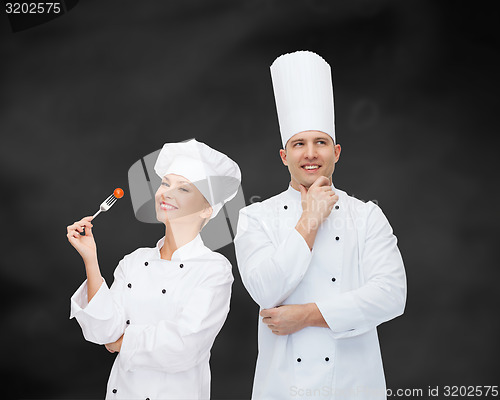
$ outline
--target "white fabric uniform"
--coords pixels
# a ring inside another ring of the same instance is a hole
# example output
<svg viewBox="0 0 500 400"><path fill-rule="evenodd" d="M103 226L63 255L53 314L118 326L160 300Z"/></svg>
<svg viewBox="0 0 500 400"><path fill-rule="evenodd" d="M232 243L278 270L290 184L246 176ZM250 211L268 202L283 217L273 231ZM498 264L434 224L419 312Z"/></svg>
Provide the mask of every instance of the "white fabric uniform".
<svg viewBox="0 0 500 400"><path fill-rule="evenodd" d="M319 227L312 252L295 227L302 213L301 193L290 187L286 191L261 203L255 203L241 210L235 245L238 264L243 283L254 300L264 309L284 304L316 303L330 328L309 327L288 336L277 336L259 319L258 327L259 349L252 398L271 400L307 398L322 399L385 399L385 381L376 326L403 313L406 299L406 278L402 259L390 225L379 207L372 202L364 203L333 187L339 199L329 216Z"/></svg>
<svg viewBox="0 0 500 400"><path fill-rule="evenodd" d="M75 317L80 325L86 340L99 344L113 343L124 333L121 350L114 362L108 383L106 399L210 399L210 372L209 365L210 349L228 314L233 277L229 261L221 254L213 252L203 245L200 235L175 251L171 261L161 259L160 252L164 239L160 240L155 248L140 248L123 258L114 272L114 281L110 289L104 282L89 304L87 300L87 287L86 280L71 298L71 318Z"/></svg>

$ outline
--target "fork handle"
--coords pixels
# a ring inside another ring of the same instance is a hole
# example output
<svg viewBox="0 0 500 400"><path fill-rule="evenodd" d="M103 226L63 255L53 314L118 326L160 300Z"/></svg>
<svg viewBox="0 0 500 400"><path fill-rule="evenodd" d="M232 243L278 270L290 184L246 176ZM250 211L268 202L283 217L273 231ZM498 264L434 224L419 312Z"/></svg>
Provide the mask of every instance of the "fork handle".
<svg viewBox="0 0 500 400"><path fill-rule="evenodd" d="M102 210L99 210L93 215L92 220L102 211ZM80 234L81 236L85 236L85 227L84 227L82 232L80 232Z"/></svg>

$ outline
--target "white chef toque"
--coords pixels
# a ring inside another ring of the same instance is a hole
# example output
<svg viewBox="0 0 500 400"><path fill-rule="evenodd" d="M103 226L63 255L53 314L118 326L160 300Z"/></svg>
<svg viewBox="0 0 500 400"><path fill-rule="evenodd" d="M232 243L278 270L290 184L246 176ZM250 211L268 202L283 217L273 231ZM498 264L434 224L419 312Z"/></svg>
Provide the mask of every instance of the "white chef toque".
<svg viewBox="0 0 500 400"><path fill-rule="evenodd" d="M213 149L204 143L192 139L188 141L177 143L165 143L159 154L154 168L156 173L161 178L168 174L174 174L182 176L187 179L197 187L211 206L213 210L210 220L214 218L226 202L232 199L237 193L241 180L241 173L238 165L232 160L224 154Z"/></svg>
<svg viewBox="0 0 500 400"><path fill-rule="evenodd" d="M310 51L298 51L279 56L270 67L279 123L283 146L284 149L287 142L294 135L300 132L311 130L321 131L331 136L335 143L334 112L333 87L330 66L322 57Z"/></svg>

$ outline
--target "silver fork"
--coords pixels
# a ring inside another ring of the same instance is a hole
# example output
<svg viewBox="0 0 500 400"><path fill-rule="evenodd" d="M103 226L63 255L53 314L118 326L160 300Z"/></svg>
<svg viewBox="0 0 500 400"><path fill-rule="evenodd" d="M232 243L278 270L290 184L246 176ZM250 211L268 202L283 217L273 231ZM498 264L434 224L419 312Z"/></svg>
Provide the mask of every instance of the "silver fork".
<svg viewBox="0 0 500 400"><path fill-rule="evenodd" d="M98 211L93 215L93 220L99 213L108 211L114 203L118 200L114 195L115 194L111 194L106 200L102 202Z"/></svg>
<svg viewBox="0 0 500 400"><path fill-rule="evenodd" d="M107 199L102 202L98 211L93 215L92 220L99 214L102 212L104 212L108 211L111 207L118 199L118 198L114 196L113 192ZM80 232L80 235L85 236L85 228L83 228L83 232Z"/></svg>

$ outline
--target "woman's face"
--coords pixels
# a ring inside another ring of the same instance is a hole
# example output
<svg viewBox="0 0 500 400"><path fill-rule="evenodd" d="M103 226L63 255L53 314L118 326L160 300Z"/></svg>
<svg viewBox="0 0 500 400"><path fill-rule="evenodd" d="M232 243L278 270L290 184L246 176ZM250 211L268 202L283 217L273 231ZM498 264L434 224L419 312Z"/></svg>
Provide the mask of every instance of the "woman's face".
<svg viewBox="0 0 500 400"><path fill-rule="evenodd" d="M182 176L173 174L168 174L164 176L155 196L155 205L157 220L164 223L168 221L176 220L176 222L199 224L205 219L210 217L212 210L206 199L194 184Z"/></svg>

